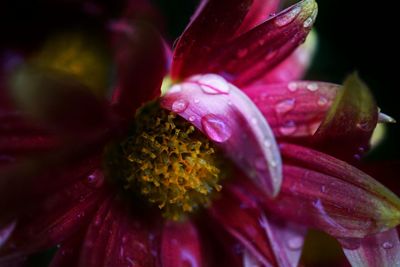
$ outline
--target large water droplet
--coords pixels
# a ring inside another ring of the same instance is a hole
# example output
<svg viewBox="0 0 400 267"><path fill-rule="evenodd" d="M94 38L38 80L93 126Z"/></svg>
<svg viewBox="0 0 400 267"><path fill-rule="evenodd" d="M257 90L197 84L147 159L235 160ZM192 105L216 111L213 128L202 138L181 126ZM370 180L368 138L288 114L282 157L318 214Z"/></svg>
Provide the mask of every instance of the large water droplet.
<svg viewBox="0 0 400 267"><path fill-rule="evenodd" d="M276 18L275 20L275 24L280 27L282 27L292 22L296 16L300 13L301 9L302 8L298 6L293 9L285 14Z"/></svg>
<svg viewBox="0 0 400 267"><path fill-rule="evenodd" d="M316 91L320 88L319 87L317 83L312 83L308 84L306 88L310 91Z"/></svg>
<svg viewBox="0 0 400 267"><path fill-rule="evenodd" d="M289 121L282 125L279 130L282 134L287 136L290 135L291 135L296 132L297 128L297 127L294 121Z"/></svg>
<svg viewBox="0 0 400 267"><path fill-rule="evenodd" d="M287 99L280 102L275 106L275 110L278 114L282 114L286 113L290 111L294 108L295 104L295 99Z"/></svg>
<svg viewBox="0 0 400 267"><path fill-rule="evenodd" d="M198 81L203 92L207 94L228 94L230 90L230 87L228 83L225 79L218 75L214 74L208 74L201 76L201 77Z"/></svg>
<svg viewBox="0 0 400 267"><path fill-rule="evenodd" d="M217 115L209 114L202 117L201 120L202 127L206 135L212 140L216 142L224 142L228 140L231 136L232 135L232 131L231 129L221 117L220 119Z"/></svg>
<svg viewBox="0 0 400 267"><path fill-rule="evenodd" d="M180 99L173 102L172 107L172 111L178 113L185 111L188 106L188 102L187 101L183 99Z"/></svg>
<svg viewBox="0 0 400 267"><path fill-rule="evenodd" d="M386 241L388 242L384 242L382 245L383 248L386 249L390 249L394 247L393 243Z"/></svg>
<svg viewBox="0 0 400 267"><path fill-rule="evenodd" d="M295 82L290 82L288 85L288 90L292 92L293 92L297 91L298 87L298 84Z"/></svg>
<svg viewBox="0 0 400 267"><path fill-rule="evenodd" d="M318 99L317 104L320 106L326 106L328 103L328 99L322 96Z"/></svg>
<svg viewBox="0 0 400 267"><path fill-rule="evenodd" d="M301 237L292 237L294 238L290 238L287 242L287 245L289 249L294 250L298 250L302 247L303 243L303 238Z"/></svg>

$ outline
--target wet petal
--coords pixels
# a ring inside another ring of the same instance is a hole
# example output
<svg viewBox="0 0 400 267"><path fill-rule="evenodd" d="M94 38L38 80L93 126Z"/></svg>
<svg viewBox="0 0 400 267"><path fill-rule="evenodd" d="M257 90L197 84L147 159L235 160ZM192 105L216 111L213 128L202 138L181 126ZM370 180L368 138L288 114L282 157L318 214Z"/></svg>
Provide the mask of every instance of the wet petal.
<svg viewBox="0 0 400 267"><path fill-rule="evenodd" d="M193 77L179 84L174 85L161 100L161 105L165 108L177 113L195 126L214 142L218 144L225 153L245 171L247 175L269 195L275 196L278 192L281 182L281 160L274 136L267 122L260 112L247 96L234 86L228 83L220 76L213 74L207 74Z"/></svg>
<svg viewBox="0 0 400 267"><path fill-rule="evenodd" d="M320 150L329 152L329 154L334 155L343 159L350 160L359 159L369 147L369 141L376 126L378 118L378 110L373 97L367 86L360 80L355 73L347 78L342 89L338 94L324 120L315 134L314 141Z"/></svg>
<svg viewBox="0 0 400 267"><path fill-rule="evenodd" d="M92 221L87 232L81 253L80 262L79 266L84 267L121 266L144 266L148 267L155 266L155 259L156 255L153 255L150 246L150 241L151 235L148 223L144 221L144 217L140 219L131 214L132 213L120 204L118 199L108 199L100 207Z"/></svg>
<svg viewBox="0 0 400 267"><path fill-rule="evenodd" d="M205 55L209 54L215 46L224 43L230 39L240 26L250 7L253 1L251 0L202 0L189 25L178 40L174 51L171 75L174 80L181 79L197 73L204 73L208 64L207 60L203 60Z"/></svg>
<svg viewBox="0 0 400 267"><path fill-rule="evenodd" d="M30 116L41 122L47 127L61 134L80 134L94 132L103 128L107 125L108 115L108 110L105 103L92 94L88 88L77 80L72 75L59 71L31 66L27 65L18 69L12 78L11 85L13 95L18 106Z"/></svg>
<svg viewBox="0 0 400 267"><path fill-rule="evenodd" d="M166 54L163 40L159 34L150 26L146 24L138 24L132 25L125 21L119 21L111 24L110 28L112 32L113 42L115 53L115 59L117 67L117 80L118 82L113 94L112 101L119 114L129 118L134 116L136 109L145 103L159 96L162 80L166 72L167 66Z"/></svg>
<svg viewBox="0 0 400 267"><path fill-rule="evenodd" d="M65 267L78 266L78 264L80 252L82 241L82 233L78 233L73 236L66 241L62 243L53 258L49 266L50 267Z"/></svg>
<svg viewBox="0 0 400 267"><path fill-rule="evenodd" d="M303 1L283 11L252 30L240 36L231 42L223 45L207 58L209 62L207 69L203 69L203 73L208 72L218 73L222 75L237 86L242 86L250 84L259 79L266 73L289 56L305 39L313 24L317 14L317 5L314 0L303 0Z"/></svg>
<svg viewBox="0 0 400 267"><path fill-rule="evenodd" d="M261 0L254 0L249 11L246 16L237 32L236 31L236 35L239 35L244 33L265 21L266 20L275 13L278 8L281 1L279 0L267 0L269 1Z"/></svg>
<svg viewBox="0 0 400 267"><path fill-rule="evenodd" d="M165 222L162 235L161 252L161 262L163 267L179 267L188 266L199 267L203 266L202 260L200 239L197 230L193 224L189 220L181 223L170 221Z"/></svg>
<svg viewBox="0 0 400 267"><path fill-rule="evenodd" d="M392 228L391 230L367 237L361 241L360 247L356 249L344 249L345 254L352 266L375 267L391 267L400 265L400 242L397 230Z"/></svg>
<svg viewBox="0 0 400 267"><path fill-rule="evenodd" d="M40 250L47 249L61 242L85 224L94 212L97 207L98 202L103 196L100 192L98 186L93 184L92 178L88 177L87 179L71 184L61 191L54 193L42 201L38 203L27 204L27 210L19 216L13 233L0 251L0 263L4 260L18 256L35 252Z"/></svg>
<svg viewBox="0 0 400 267"><path fill-rule="evenodd" d="M263 114L268 121L274 133L277 138L292 138L311 137L324 119L337 93L340 86L328 83L307 81L292 82L275 84L268 85L266 84L253 85L242 89L252 100Z"/></svg>
<svg viewBox="0 0 400 267"><path fill-rule="evenodd" d="M284 181L281 192L276 201L268 200L266 207L286 218L294 220L312 227L319 228L336 237L353 238L359 238L394 227L400 222L400 199L382 185L366 174L344 162L319 152L293 145L281 144L281 152L284 158L288 163L284 168Z"/></svg>
<svg viewBox="0 0 400 267"><path fill-rule="evenodd" d="M275 266L276 259L271 248L267 233L263 225L263 219L266 215L246 196L241 196L233 194L225 190L222 198L215 200L209 210L212 217L227 231L234 237L241 242L250 253L255 256L257 260L268 266L272 265Z"/></svg>
<svg viewBox="0 0 400 267"><path fill-rule="evenodd" d="M315 31L311 31L307 38L305 43L300 46L285 60L270 71L262 78L256 83L268 84L273 83L288 82L297 80L302 79L307 70L310 65L316 49L317 43L317 35Z"/></svg>

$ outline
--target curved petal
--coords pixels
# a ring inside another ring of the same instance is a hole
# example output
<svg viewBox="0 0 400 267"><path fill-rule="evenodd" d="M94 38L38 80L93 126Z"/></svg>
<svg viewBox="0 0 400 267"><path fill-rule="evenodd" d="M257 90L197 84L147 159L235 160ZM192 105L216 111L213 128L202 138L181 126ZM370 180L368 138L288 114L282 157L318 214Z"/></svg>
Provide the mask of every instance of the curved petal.
<svg viewBox="0 0 400 267"><path fill-rule="evenodd" d="M199 267L203 266L200 239L196 228L188 219L186 222L180 222L166 221L163 229L161 245L161 267L181 267L186 266Z"/></svg>
<svg viewBox="0 0 400 267"><path fill-rule="evenodd" d="M253 0L253 4L251 6L249 11L243 21L240 27L236 33L236 35L240 35L244 33L265 21L276 12L282 0Z"/></svg>
<svg viewBox="0 0 400 267"><path fill-rule="evenodd" d="M369 176L344 162L319 152L293 145L281 144L281 152L284 158L288 163L284 168L284 180L281 193L276 200L266 200L266 208L286 218L294 220L312 227L316 227L336 237L349 238L361 238L396 226L400 221L400 199L382 185Z"/></svg>
<svg viewBox="0 0 400 267"><path fill-rule="evenodd" d="M269 84L274 83L288 82L297 80L302 79L307 70L310 65L316 49L317 43L317 35L315 31L311 31L306 40L305 43L300 46L286 59L270 71L266 73L267 74L255 83Z"/></svg>
<svg viewBox="0 0 400 267"><path fill-rule="evenodd" d="M104 179L100 177L94 177L95 173L86 179L70 185L61 191L53 194L42 201L33 205L23 214L19 217L12 235L0 250L0 263L10 258L32 253L40 250L47 249L61 242L82 227L88 220L94 212L99 201L104 196L99 189L99 184L95 183L95 180Z"/></svg>
<svg viewBox="0 0 400 267"><path fill-rule="evenodd" d="M340 90L324 120L318 129L314 136L313 141L319 150L326 151L330 154L346 160L350 160L359 159L369 148L369 141L376 126L378 121L378 110L373 97L369 89L359 78L356 74L348 76L345 82L342 90Z"/></svg>
<svg viewBox="0 0 400 267"><path fill-rule="evenodd" d="M148 267L155 266L155 261L156 255L153 255L150 245L151 234L148 223L143 220L138 218L131 214L131 211L126 209L127 207L122 206L118 199L107 199L100 207L92 221L86 234L81 253L79 266L84 267L123 266L144 266Z"/></svg>
<svg viewBox="0 0 400 267"><path fill-rule="evenodd" d="M400 242L397 230L395 228L372 236L367 237L362 240L359 248L355 249L348 249L344 248L344 252L347 258L352 266L375 267L391 267L400 265Z"/></svg>
<svg viewBox="0 0 400 267"><path fill-rule="evenodd" d="M177 113L195 126L214 142L218 144L225 153L235 162L269 195L274 196L278 193L281 182L281 161L278 149L272 132L267 122L260 112L247 96L234 86L228 83L220 76L213 74L207 74L193 77L172 87L161 100L162 107Z"/></svg>
<svg viewBox="0 0 400 267"><path fill-rule="evenodd" d="M340 86L328 83L307 81L292 82L268 85L266 84L253 85L242 89L256 105L268 121L274 133L277 138L292 138L309 137L313 136L325 117L336 96Z"/></svg>
<svg viewBox="0 0 400 267"><path fill-rule="evenodd" d="M266 72L270 70L285 59L304 41L310 30L313 24L317 14L317 3L313 0L304 0L299 3L287 9L229 43L223 45L208 57L205 55L201 55L208 60L207 68L198 73L212 72L220 74L236 85L241 87L252 83L264 76Z"/></svg>
<svg viewBox="0 0 400 267"><path fill-rule="evenodd" d="M59 248L53 258L49 266L50 267L65 267L78 266L79 256L80 256L80 252L82 241L82 233L78 233L61 244Z"/></svg>
<svg viewBox="0 0 400 267"><path fill-rule="evenodd" d="M190 23L182 35L178 40L174 52L171 73L172 79L177 80L182 79L197 73L204 73L205 67L208 63L202 59L217 45L224 43L231 38L240 26L251 5L254 0L202 0Z"/></svg>
<svg viewBox="0 0 400 267"><path fill-rule="evenodd" d="M112 102L119 114L124 117L130 118L134 116L137 108L149 101L159 96L161 92L160 90L162 81L167 69L167 61L164 43L158 32L149 25L142 23L137 23L133 25L125 21L119 21L111 24L110 28L112 32L113 42L115 53L115 59L117 67L117 85L113 93Z"/></svg>

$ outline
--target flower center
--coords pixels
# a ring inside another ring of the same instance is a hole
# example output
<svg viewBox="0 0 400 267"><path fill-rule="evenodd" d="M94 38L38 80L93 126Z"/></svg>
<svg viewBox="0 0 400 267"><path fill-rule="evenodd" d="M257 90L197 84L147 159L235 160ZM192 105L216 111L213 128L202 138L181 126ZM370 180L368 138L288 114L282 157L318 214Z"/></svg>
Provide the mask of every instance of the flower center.
<svg viewBox="0 0 400 267"><path fill-rule="evenodd" d="M129 137L117 144L110 145L106 152L106 168L109 176L122 182L126 190L137 193L143 196L150 202L158 206L162 211L165 217L176 220L180 219L187 213L193 212L200 207L208 204L213 193L222 189L219 182L221 175L221 162L216 149L211 142L189 123L174 113L161 109L158 102L153 102L143 107L137 114L134 123L129 131Z"/></svg>

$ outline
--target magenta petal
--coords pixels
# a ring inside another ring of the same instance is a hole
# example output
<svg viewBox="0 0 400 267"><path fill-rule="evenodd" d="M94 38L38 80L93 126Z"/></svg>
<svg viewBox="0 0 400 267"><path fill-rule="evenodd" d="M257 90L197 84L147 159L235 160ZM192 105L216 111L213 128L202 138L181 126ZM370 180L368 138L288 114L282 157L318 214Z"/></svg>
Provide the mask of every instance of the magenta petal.
<svg viewBox="0 0 400 267"><path fill-rule="evenodd" d="M268 121L274 133L277 138L289 138L310 137L314 134L324 119L340 87L334 84L308 81L293 82L267 85L265 84L253 85L242 89L252 100L263 114Z"/></svg>
<svg viewBox="0 0 400 267"><path fill-rule="evenodd" d="M97 185L91 184L92 178L88 177L89 180L83 180L68 186L60 192L56 192L39 203L36 203L19 217L13 233L8 240L0 250L0 255L7 258L0 258L0 262L5 259L16 256L27 254L49 248L63 241L71 234L80 229L96 209L99 199L104 196L98 190Z"/></svg>
<svg viewBox="0 0 400 267"><path fill-rule="evenodd" d="M265 21L266 20L277 10L281 1L279 0L253 0L253 4L252 4L250 9L242 23L240 27L236 33L236 35L240 35L244 33Z"/></svg>
<svg viewBox="0 0 400 267"><path fill-rule="evenodd" d="M307 225L321 229L334 236L346 238L361 238L396 226L400 221L400 200L391 192L368 175L351 166L344 162L319 152L293 145L281 144L281 152L285 160L289 162L284 168L284 180L281 193L276 200L266 200L266 207L284 217Z"/></svg>
<svg viewBox="0 0 400 267"><path fill-rule="evenodd" d="M151 26L144 24L139 24L132 25L124 21L113 22L110 28L113 34L115 55L115 59L117 67L117 79L118 83L113 94L112 101L118 113L124 117L133 117L137 108L149 101L159 96L161 92L160 89L163 78L166 73L167 63L165 48L164 43L160 35Z"/></svg>
<svg viewBox="0 0 400 267"><path fill-rule="evenodd" d="M319 128L314 137L314 141L320 150L327 151L331 154L346 160L350 160L359 159L369 147L369 141L376 126L378 119L378 110L373 97L367 86L360 80L355 73L347 78L343 86L343 90L340 90L326 117Z"/></svg>
<svg viewBox="0 0 400 267"><path fill-rule="evenodd" d="M144 217L139 219L132 214L132 210L129 210L128 207L122 205L118 199L107 199L101 206L97 212L90 225L85 238L81 252L80 262L79 267L86 267L124 266L143 266L150 267L155 266L155 256L152 251L150 245L151 234L148 223L144 221Z"/></svg>
<svg viewBox="0 0 400 267"><path fill-rule="evenodd" d="M228 83L220 76L213 74L195 76L183 82L172 87L161 100L162 107L177 113L195 126L211 140L218 144L225 153L242 168L247 175L269 195L274 196L279 192L281 181L281 160L274 136L267 122L258 109L246 95L234 86Z"/></svg>
<svg viewBox="0 0 400 267"><path fill-rule="evenodd" d="M196 227L188 220L184 222L180 222L166 221L163 228L161 248L161 267L173 267L196 266L203 266L200 239Z"/></svg>
<svg viewBox="0 0 400 267"><path fill-rule="evenodd" d="M264 214L247 196L238 196L237 194L229 192L226 189L222 198L215 200L209 210L211 217L215 219L218 223L222 225L225 230L242 243L251 254L255 256L257 260L268 266L271 265L275 265L276 260L274 255L266 232L262 221Z"/></svg>
<svg viewBox="0 0 400 267"><path fill-rule="evenodd" d="M293 81L302 79L308 68L311 63L312 58L314 54L316 46L316 32L311 32L308 36L305 43L300 46L286 59L270 71L266 73L266 75L260 79L257 83L268 84L273 83L277 83Z"/></svg>
<svg viewBox="0 0 400 267"><path fill-rule="evenodd" d="M345 254L352 266L375 267L392 267L400 265L400 242L397 230L395 228L372 236L369 236L363 239L359 248L355 249L344 249Z"/></svg>
<svg viewBox="0 0 400 267"><path fill-rule="evenodd" d="M311 28L317 14L317 4L312 0L303 0L303 1L283 11L252 30L240 36L231 42L223 45L208 57L209 63L207 69L203 69L203 73L208 72L218 73L224 76L236 85L241 86L247 85L252 83L264 76L266 72L270 70L290 55L305 39Z"/></svg>
<svg viewBox="0 0 400 267"><path fill-rule="evenodd" d="M204 56L209 54L214 47L223 43L230 39L237 30L249 10L253 0L202 0L189 25L178 40L174 51L171 75L174 80L185 78L191 75L204 72L208 63Z"/></svg>

